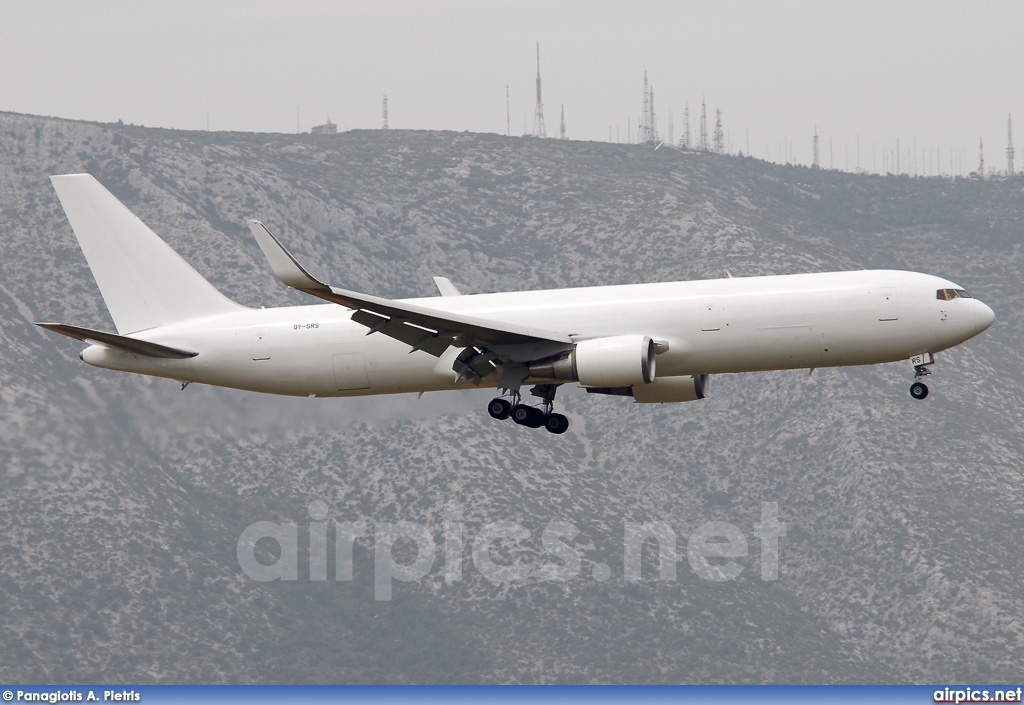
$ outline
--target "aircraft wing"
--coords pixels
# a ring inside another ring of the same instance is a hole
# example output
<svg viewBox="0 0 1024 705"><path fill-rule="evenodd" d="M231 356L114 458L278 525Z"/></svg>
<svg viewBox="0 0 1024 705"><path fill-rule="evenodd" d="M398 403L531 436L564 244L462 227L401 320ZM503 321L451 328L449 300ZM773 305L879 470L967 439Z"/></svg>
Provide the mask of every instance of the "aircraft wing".
<svg viewBox="0 0 1024 705"><path fill-rule="evenodd" d="M507 323L374 296L331 286L316 279L306 271L260 221L248 220L248 225L278 278L288 286L320 298L356 310L351 319L369 328L368 334L379 332L410 345L411 351L422 350L439 358L450 346L478 348L478 355L490 354L490 359L502 359L514 362L524 362L556 354L573 346L571 338L566 334ZM456 372L463 372L456 366Z"/></svg>

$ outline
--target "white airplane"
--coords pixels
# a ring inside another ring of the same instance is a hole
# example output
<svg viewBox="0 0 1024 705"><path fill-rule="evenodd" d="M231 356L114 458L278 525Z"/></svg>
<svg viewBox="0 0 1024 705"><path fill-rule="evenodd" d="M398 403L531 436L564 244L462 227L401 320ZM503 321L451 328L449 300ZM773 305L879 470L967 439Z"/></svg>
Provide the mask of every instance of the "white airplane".
<svg viewBox="0 0 1024 705"><path fill-rule="evenodd" d="M260 222L247 223L278 278L286 285L325 300L327 304L264 309L247 308L227 299L89 174L50 177L117 329L116 334L52 322L37 325L90 344L79 356L92 366L174 379L184 387L193 382L275 394L316 397L340 397L488 387L502 390L487 406L491 416L559 434L568 428L568 419L552 410L555 392L562 383L578 383L589 392L625 396L642 403L680 402L704 399L710 374L874 364L910 360L916 373L910 393L918 400L929 394L923 381L936 354L974 337L994 323L994 312L959 286L936 276L904 271L875 270L463 295L445 278L435 278L440 297L394 300L332 287L313 278ZM531 385L536 404L523 401L522 385Z"/></svg>

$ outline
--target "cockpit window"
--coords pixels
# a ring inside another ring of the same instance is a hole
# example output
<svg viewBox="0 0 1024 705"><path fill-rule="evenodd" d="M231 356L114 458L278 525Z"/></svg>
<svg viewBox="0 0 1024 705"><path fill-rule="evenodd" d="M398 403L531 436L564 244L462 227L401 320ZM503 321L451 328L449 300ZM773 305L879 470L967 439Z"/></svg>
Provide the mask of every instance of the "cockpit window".
<svg viewBox="0 0 1024 705"><path fill-rule="evenodd" d="M973 298L969 293L961 289L939 289L937 292L937 300L952 300L958 298Z"/></svg>
<svg viewBox="0 0 1024 705"><path fill-rule="evenodd" d="M947 289L938 289L937 292L937 300L948 300L951 298L950 295L954 291Z"/></svg>
<svg viewBox="0 0 1024 705"><path fill-rule="evenodd" d="M964 290L960 289L958 289L953 291L961 298L973 298L969 293Z"/></svg>

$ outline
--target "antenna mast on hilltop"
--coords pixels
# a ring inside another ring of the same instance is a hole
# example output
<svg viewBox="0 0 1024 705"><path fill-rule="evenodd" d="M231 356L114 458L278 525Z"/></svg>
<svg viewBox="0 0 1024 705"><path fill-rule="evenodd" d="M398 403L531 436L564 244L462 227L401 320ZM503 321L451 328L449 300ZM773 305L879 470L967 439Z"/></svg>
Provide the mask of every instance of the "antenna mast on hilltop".
<svg viewBox="0 0 1024 705"><path fill-rule="evenodd" d="M726 152L722 118L722 113L720 108L716 108L716 124L714 134L714 151L719 154L723 154Z"/></svg>
<svg viewBox="0 0 1024 705"><path fill-rule="evenodd" d="M386 130L389 129L388 97L387 94L383 94L382 113L382 129Z"/></svg>
<svg viewBox="0 0 1024 705"><path fill-rule="evenodd" d="M699 147L700 151L708 151L707 125L706 102L702 97L702 102L700 124L700 136Z"/></svg>
<svg viewBox="0 0 1024 705"><path fill-rule="evenodd" d="M683 135L680 146L684 149L689 150L692 146L692 140L688 102L687 100L684 107L684 128Z"/></svg>
<svg viewBox="0 0 1024 705"><path fill-rule="evenodd" d="M648 103L649 107L648 124L649 139L652 144L659 142L659 137L657 129L654 105L653 85L649 92L649 98Z"/></svg>
<svg viewBox="0 0 1024 705"><path fill-rule="evenodd" d="M815 128L813 139L813 159L812 168L816 169L820 168L819 157L819 138L816 127Z"/></svg>
<svg viewBox="0 0 1024 705"><path fill-rule="evenodd" d="M546 137L545 123L543 113L541 85L539 49L539 42L537 42L537 66L536 89L536 104L533 131L533 136L542 138Z"/></svg>
<svg viewBox="0 0 1024 705"><path fill-rule="evenodd" d="M639 143L646 144L649 140L648 131L649 133L648 118L650 107L650 97L648 80L646 70L644 74L643 93L643 99L642 108L639 125Z"/></svg>
<svg viewBox="0 0 1024 705"><path fill-rule="evenodd" d="M983 138L979 138L979 161L978 174L980 178L985 178L985 166L984 159Z"/></svg>
<svg viewBox="0 0 1024 705"><path fill-rule="evenodd" d="M1008 176L1015 176L1015 171L1014 160L1015 152L1013 144L1012 125L1012 114L1010 114L1008 118L1008 144L1006 152L1008 168Z"/></svg>
<svg viewBox="0 0 1024 705"><path fill-rule="evenodd" d="M560 139L566 139L566 129L564 111L564 103L561 107L560 133Z"/></svg>
<svg viewBox="0 0 1024 705"><path fill-rule="evenodd" d="M639 142L642 144L655 144L658 140L656 124L654 106L653 88L649 85L646 71L644 75L643 100L642 113L640 121L639 132Z"/></svg>

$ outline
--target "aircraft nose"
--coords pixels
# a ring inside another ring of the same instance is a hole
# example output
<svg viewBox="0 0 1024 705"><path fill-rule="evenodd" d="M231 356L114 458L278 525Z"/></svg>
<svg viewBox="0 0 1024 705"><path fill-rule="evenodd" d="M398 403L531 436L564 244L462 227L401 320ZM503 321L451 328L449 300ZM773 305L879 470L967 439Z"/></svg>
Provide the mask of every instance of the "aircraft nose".
<svg viewBox="0 0 1024 705"><path fill-rule="evenodd" d="M995 321L995 315L992 309L981 301L977 301L974 316L976 334L980 333L987 329Z"/></svg>

